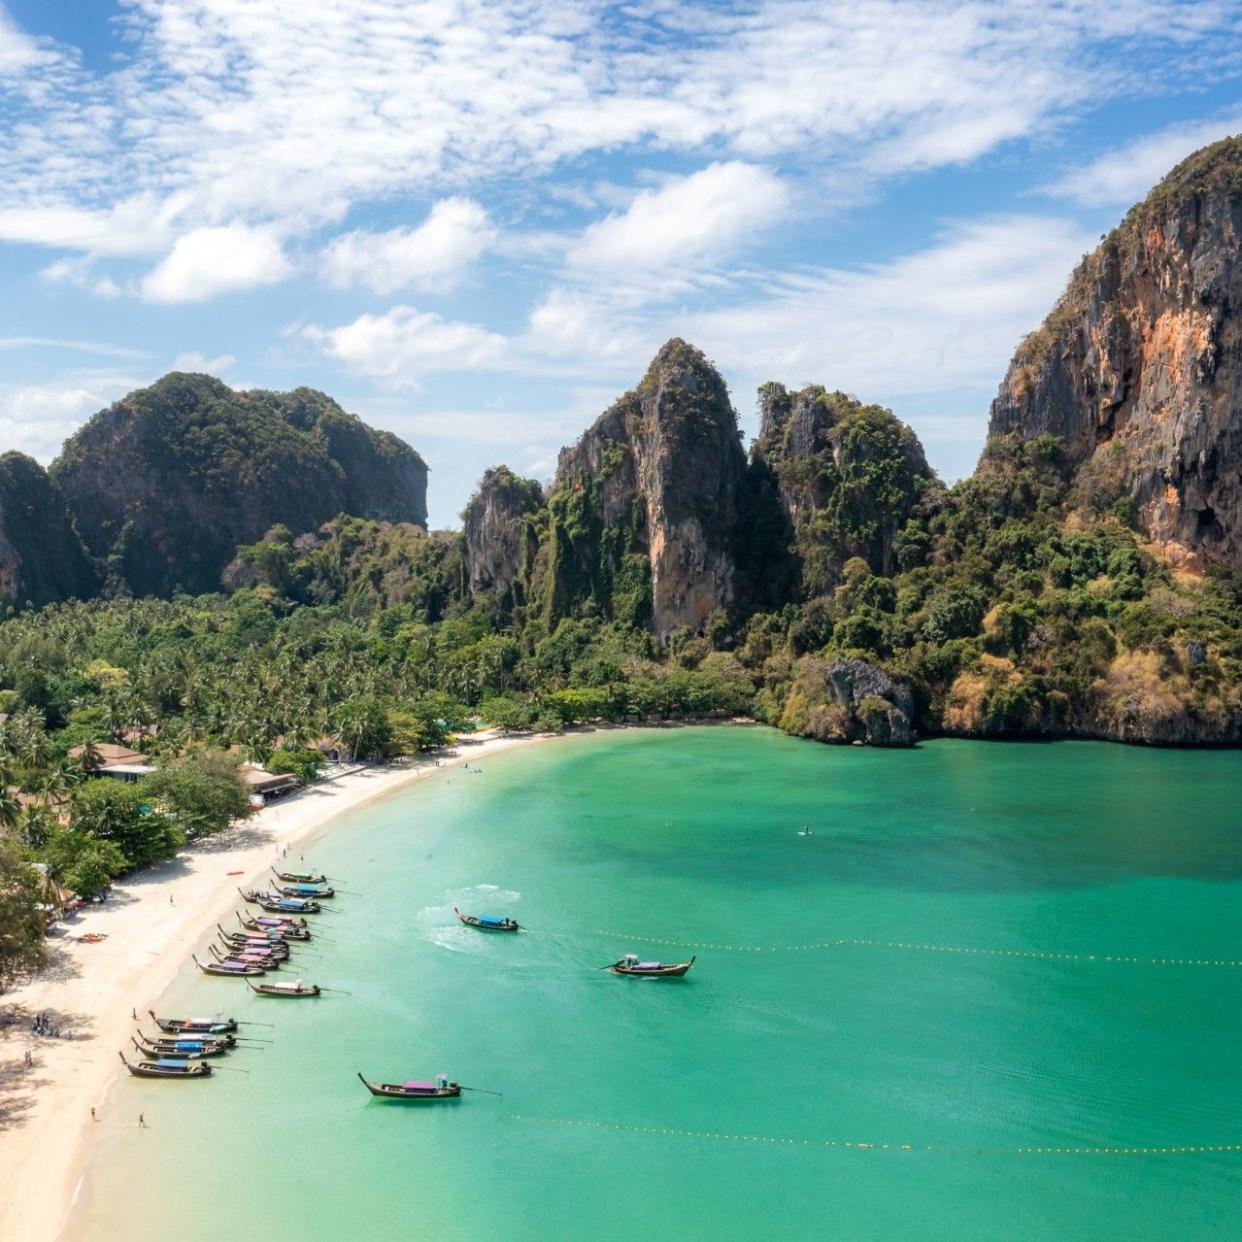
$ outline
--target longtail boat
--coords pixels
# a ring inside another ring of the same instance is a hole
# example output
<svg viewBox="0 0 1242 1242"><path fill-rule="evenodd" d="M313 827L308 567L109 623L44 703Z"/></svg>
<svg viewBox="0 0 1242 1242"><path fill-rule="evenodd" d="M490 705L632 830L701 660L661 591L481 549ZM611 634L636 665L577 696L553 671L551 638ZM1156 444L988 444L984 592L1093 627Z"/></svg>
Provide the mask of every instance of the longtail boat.
<svg viewBox="0 0 1242 1242"><path fill-rule="evenodd" d="M232 1018L160 1018L153 1011L149 1010L149 1015L161 1031L172 1034L189 1033L208 1035L233 1034L238 1030L238 1022Z"/></svg>
<svg viewBox="0 0 1242 1242"><path fill-rule="evenodd" d="M454 913L463 924L487 931L510 932L516 932L520 930L520 926L518 922L509 916L471 915L464 914L455 906Z"/></svg>
<svg viewBox="0 0 1242 1242"><path fill-rule="evenodd" d="M242 950L233 950L223 953L213 943L208 949L219 964L239 963L252 966L257 966L267 970L279 970L287 959L278 959L267 953L253 952Z"/></svg>
<svg viewBox="0 0 1242 1242"><path fill-rule="evenodd" d="M145 1050L154 1055L177 1055L179 1051L213 1050L218 1048L224 1051L234 1050L238 1045L236 1037L231 1034L188 1038L150 1036L140 1030L135 1037Z"/></svg>
<svg viewBox="0 0 1242 1242"><path fill-rule="evenodd" d="M259 976L266 973L264 967L228 960L207 964L200 963L196 957L192 957L196 965L204 974L220 976Z"/></svg>
<svg viewBox="0 0 1242 1242"><path fill-rule="evenodd" d="M248 930L244 928L236 930L225 929L217 923L217 928L222 938L226 940L237 940L256 943L264 943L286 949L290 949L290 941L281 933L273 929Z"/></svg>
<svg viewBox="0 0 1242 1242"><path fill-rule="evenodd" d="M277 934L287 941L309 941L313 934L308 930L305 919L280 918L275 916L264 916L260 918L244 918L239 912L238 919L244 929L255 932Z"/></svg>
<svg viewBox="0 0 1242 1242"><path fill-rule="evenodd" d="M197 1078L210 1076L212 1072L211 1066L204 1062L193 1062L168 1058L162 1058L152 1061L141 1061L136 1064L128 1061L123 1053L117 1053L131 1075L144 1078Z"/></svg>
<svg viewBox="0 0 1242 1242"><path fill-rule="evenodd" d="M226 1055L230 1050L228 1046L218 1045L193 1044L189 1041L182 1041L188 1046L180 1047L167 1047L162 1044L148 1045L145 1041L131 1036L131 1041L139 1054L145 1057L194 1061Z"/></svg>
<svg viewBox="0 0 1242 1242"><path fill-rule="evenodd" d="M321 887L315 884L302 884L282 884L277 886L277 891L282 897L305 900L330 899L335 897L335 890L330 887Z"/></svg>
<svg viewBox="0 0 1242 1242"><path fill-rule="evenodd" d="M327 876L323 874L316 874L308 872L286 872L271 868L274 875L280 880L287 883L322 884L327 883Z"/></svg>
<svg viewBox="0 0 1242 1242"><path fill-rule="evenodd" d="M317 997L321 995L321 988L317 985L304 983L300 980L292 984L254 984L247 980L248 987L257 994L266 996L303 998L310 997Z"/></svg>
<svg viewBox="0 0 1242 1242"><path fill-rule="evenodd" d="M244 900L259 905L265 910L275 913L308 914L321 912L321 908L317 902L308 898L286 897L281 893L268 890L239 890Z"/></svg>
<svg viewBox="0 0 1242 1242"><path fill-rule="evenodd" d="M401 1083L382 1083L368 1080L359 1072L358 1077L372 1095L380 1098L407 1101L432 1101L456 1098L460 1097L462 1089L458 1083L449 1081L446 1076L441 1075L434 1081L408 1081Z"/></svg>
<svg viewBox="0 0 1242 1242"><path fill-rule="evenodd" d="M696 955L686 962L667 964L656 961L640 961L636 954L628 954L607 968L612 974L649 978L671 978L684 976L694 964Z"/></svg>
<svg viewBox="0 0 1242 1242"><path fill-rule="evenodd" d="M286 960L290 955L290 947L283 941L257 937L238 936L222 934L220 940L227 947L263 953Z"/></svg>

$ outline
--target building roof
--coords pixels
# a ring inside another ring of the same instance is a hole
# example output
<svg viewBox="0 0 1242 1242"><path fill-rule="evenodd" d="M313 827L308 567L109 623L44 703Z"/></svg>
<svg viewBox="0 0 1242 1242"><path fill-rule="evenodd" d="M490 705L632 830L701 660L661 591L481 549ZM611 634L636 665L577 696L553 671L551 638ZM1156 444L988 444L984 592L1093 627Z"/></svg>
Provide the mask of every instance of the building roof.
<svg viewBox="0 0 1242 1242"><path fill-rule="evenodd" d="M291 788L297 785L299 779L292 773L272 774L253 768L245 768L241 773L243 778L252 791L260 793L270 792L280 789Z"/></svg>
<svg viewBox="0 0 1242 1242"><path fill-rule="evenodd" d="M96 743L94 748L99 756L102 766L106 767L121 764L140 763L145 761L146 756L127 747L112 743ZM73 758L80 758L85 752L85 746L78 746L70 749L69 756Z"/></svg>

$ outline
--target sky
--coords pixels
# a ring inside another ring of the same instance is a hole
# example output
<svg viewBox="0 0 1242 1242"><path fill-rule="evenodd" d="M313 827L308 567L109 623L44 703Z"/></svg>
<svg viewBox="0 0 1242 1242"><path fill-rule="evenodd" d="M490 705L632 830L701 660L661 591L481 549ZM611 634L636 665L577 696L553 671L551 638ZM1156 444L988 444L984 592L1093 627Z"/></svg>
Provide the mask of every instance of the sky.
<svg viewBox="0 0 1242 1242"><path fill-rule="evenodd" d="M1242 130L1242 0L901 0L594 3L581 0L0 0L0 445L51 462L64 438L98 410L171 369L209 371L237 389L319 387L372 424L395 431L428 459L430 524L452 527L484 468L500 463L547 482L559 452L638 379L663 341L681 335L720 367L749 439L759 383L822 384L889 407L919 432L933 466L949 481L971 472L985 438L988 408L1016 345L1050 310L1078 259L1176 162L1205 143Z"/></svg>

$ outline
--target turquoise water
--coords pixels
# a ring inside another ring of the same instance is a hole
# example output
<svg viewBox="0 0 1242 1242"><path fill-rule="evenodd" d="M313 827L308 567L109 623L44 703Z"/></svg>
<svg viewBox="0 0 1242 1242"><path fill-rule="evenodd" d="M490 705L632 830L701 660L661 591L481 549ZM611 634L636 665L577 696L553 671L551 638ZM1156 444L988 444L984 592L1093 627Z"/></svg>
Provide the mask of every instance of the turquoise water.
<svg viewBox="0 0 1242 1242"><path fill-rule="evenodd" d="M454 768L346 817L304 854L354 893L316 924L331 939L299 959L308 978L352 991L313 1002L258 1000L235 981L183 976L164 1005L276 1023L272 1048L228 1060L253 1072L182 1084L117 1082L105 1104L106 1138L88 1174L69 1236L89 1242L154 1240L509 1239L1235 1239L1242 1196L1242 1155L1021 1154L1025 1147L1099 1148L1242 1144L1242 967L1153 965L1151 958L1242 959L1242 757L1073 743L1012 745L938 741L906 753L820 747L761 729L685 728L581 736L484 760L480 776ZM354 1073L390 1080L444 1073L503 1094L420 1108L372 1101ZM631 982L596 969L630 948L668 961L699 953L684 982ZM451 907L516 915L531 933L492 937L457 925ZM736 947L686 949L646 944L639 936ZM1141 958L1139 963L1084 960L1090 954ZM937 952L896 943L1003 952ZM151 1129L130 1128L141 1109Z"/></svg>

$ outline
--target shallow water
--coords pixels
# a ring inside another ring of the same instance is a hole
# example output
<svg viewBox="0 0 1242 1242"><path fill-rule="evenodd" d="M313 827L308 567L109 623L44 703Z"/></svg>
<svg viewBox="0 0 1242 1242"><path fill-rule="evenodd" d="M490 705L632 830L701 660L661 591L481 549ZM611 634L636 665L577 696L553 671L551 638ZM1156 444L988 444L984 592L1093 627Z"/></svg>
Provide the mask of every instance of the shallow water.
<svg viewBox="0 0 1242 1242"><path fill-rule="evenodd" d="M104 1106L105 1138L84 1184L69 1236L87 1241L254 1237L276 1242L352 1239L798 1239L1234 1239L1242 1193L1242 1151L1168 1155L1031 1153L1020 1149L1206 1146L1242 1144L1242 966L1162 964L1169 959L1242 960L1242 757L1234 753L1151 751L1088 743L1000 745L939 740L908 753L822 747L762 729L690 728L586 735L488 759L477 776L457 767L343 818L304 855L350 890L316 925L326 938L298 958L307 978L352 991L309 1002L255 999L239 981L183 976L161 1006L276 1023L268 1051L235 1054L209 1083L116 1083ZM373 1102L354 1073L390 1080L446 1072L463 1083L502 1092L429 1107ZM670 961L699 954L684 982L628 981L597 969L628 949ZM491 936L458 925L451 908L516 915L530 933Z"/></svg>

